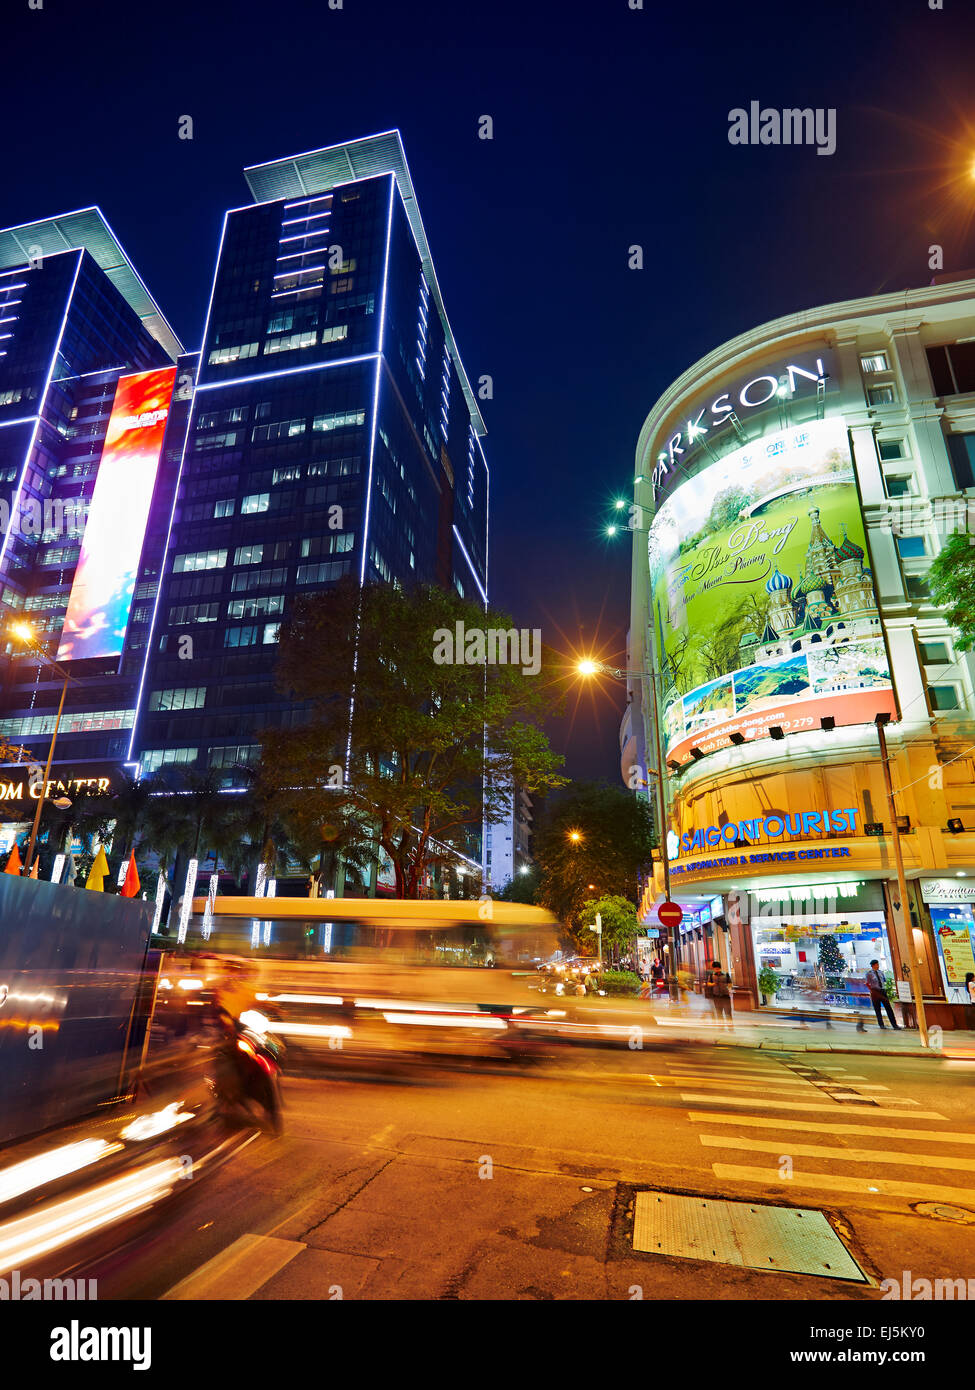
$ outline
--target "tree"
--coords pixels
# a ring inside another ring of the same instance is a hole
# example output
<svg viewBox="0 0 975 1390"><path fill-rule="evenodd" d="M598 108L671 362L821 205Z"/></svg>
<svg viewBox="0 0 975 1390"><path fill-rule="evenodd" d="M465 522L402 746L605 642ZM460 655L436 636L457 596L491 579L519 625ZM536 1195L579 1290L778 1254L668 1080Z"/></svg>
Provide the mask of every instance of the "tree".
<svg viewBox="0 0 975 1390"><path fill-rule="evenodd" d="M592 895L590 884L603 896L635 897L638 873L649 866L654 841L652 812L647 801L621 788L592 783L576 783L547 810L535 832L534 853L540 870L541 902L565 922L578 926L583 905Z"/></svg>
<svg viewBox="0 0 975 1390"><path fill-rule="evenodd" d="M540 888L538 868L533 865L527 873L517 872L513 876L495 896L500 901L530 905L538 905Z"/></svg>
<svg viewBox="0 0 975 1390"><path fill-rule="evenodd" d="M845 964L837 942L834 935L826 934L820 939L818 957L819 965L825 976L841 974L845 968Z"/></svg>
<svg viewBox="0 0 975 1390"><path fill-rule="evenodd" d="M956 533L948 542L933 561L928 572L928 582L934 602L944 609L945 618L961 634L954 642L956 650L965 651L975 649L975 547L970 536Z"/></svg>
<svg viewBox="0 0 975 1390"><path fill-rule="evenodd" d="M563 760L552 750L538 723L558 705L545 674L550 658L537 665L522 648L519 661L486 659L485 633L516 634L507 616L435 586L418 586L407 592L379 583L361 588L352 579L298 601L280 631L279 685L306 706L307 722L294 728L264 730L262 773L284 797L302 805L301 814L321 825L347 826L350 818L373 827L375 842L393 862L397 897L417 897L431 863L450 859L450 848L467 851L469 835L502 816L515 779L532 792L564 784L557 771ZM453 650L455 635L462 631L466 638Z"/></svg>
<svg viewBox="0 0 975 1390"><path fill-rule="evenodd" d="M582 922L582 929L576 933L580 952L587 955L597 954L600 944L604 955L611 953L614 959L629 952L638 933L637 909L634 902L620 895L610 895L586 900L583 904L579 914ZM601 937L589 929L595 920L598 913L601 920Z"/></svg>

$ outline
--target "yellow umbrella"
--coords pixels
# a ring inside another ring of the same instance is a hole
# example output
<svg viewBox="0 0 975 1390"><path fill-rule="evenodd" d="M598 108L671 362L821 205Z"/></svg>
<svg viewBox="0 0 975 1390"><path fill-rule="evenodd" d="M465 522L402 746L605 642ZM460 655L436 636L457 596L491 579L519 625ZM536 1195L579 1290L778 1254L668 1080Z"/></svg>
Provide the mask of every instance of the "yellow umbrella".
<svg viewBox="0 0 975 1390"><path fill-rule="evenodd" d="M109 875L109 868L103 846L100 846L94 861L86 883L86 888L96 891L104 891L104 879Z"/></svg>

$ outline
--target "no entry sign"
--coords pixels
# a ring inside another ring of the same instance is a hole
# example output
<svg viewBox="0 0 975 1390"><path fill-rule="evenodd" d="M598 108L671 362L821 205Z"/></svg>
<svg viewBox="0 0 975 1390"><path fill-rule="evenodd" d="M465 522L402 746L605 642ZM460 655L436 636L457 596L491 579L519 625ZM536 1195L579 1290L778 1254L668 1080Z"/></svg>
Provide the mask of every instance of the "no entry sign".
<svg viewBox="0 0 975 1390"><path fill-rule="evenodd" d="M680 905L668 899L657 908L657 916L662 925L669 928L677 928L681 922L684 914Z"/></svg>

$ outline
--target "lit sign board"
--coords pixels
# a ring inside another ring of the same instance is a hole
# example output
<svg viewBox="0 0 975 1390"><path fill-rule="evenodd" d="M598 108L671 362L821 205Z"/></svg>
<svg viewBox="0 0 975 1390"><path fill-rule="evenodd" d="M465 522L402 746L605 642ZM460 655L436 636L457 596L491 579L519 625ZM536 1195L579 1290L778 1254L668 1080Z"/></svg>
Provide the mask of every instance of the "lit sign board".
<svg viewBox="0 0 975 1390"><path fill-rule="evenodd" d="M856 834L857 807L825 812L813 811L767 815L718 826L713 825L687 832L681 836L680 851L685 854L721 844L734 844L738 842L755 842L762 838L803 837L827 833Z"/></svg>
<svg viewBox="0 0 975 1390"><path fill-rule="evenodd" d="M59 661L118 656L122 652L176 374L175 366L119 378L57 655Z"/></svg>
<svg viewBox="0 0 975 1390"><path fill-rule="evenodd" d="M662 503L652 523L648 544L652 613L664 677L662 721L667 760L681 763L728 746L733 734L748 740L821 729L820 720L828 715L837 726L872 723L879 712L897 718L888 660L866 548L865 530L844 423L828 419L772 434L725 456L677 487Z"/></svg>
<svg viewBox="0 0 975 1390"><path fill-rule="evenodd" d="M827 378L825 353L808 360L778 366L722 393L699 409L695 406L686 422L668 438L655 461L652 478L655 494L672 484L700 445L707 440L708 435L725 424L740 411L748 411L764 407L776 399L790 399L803 389L817 391Z"/></svg>
<svg viewBox="0 0 975 1390"><path fill-rule="evenodd" d="M78 793L82 791L94 794L108 794L110 790L110 779L106 777L91 777L62 780L52 778L44 784L44 799ZM10 801L23 800L26 796L35 801L40 799L40 779L35 783L28 781L8 781L0 780L0 801Z"/></svg>

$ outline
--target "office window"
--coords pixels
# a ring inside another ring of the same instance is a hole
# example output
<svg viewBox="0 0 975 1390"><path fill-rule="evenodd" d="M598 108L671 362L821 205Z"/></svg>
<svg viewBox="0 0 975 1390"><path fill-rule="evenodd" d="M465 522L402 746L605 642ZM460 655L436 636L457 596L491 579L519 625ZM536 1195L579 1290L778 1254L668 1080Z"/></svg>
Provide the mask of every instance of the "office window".
<svg viewBox="0 0 975 1390"><path fill-rule="evenodd" d="M338 579L349 573L351 565L349 561L328 561L317 564L311 564L299 565L297 571L297 585L324 583Z"/></svg>
<svg viewBox="0 0 975 1390"><path fill-rule="evenodd" d="M177 555L174 560L173 572L177 573L225 567L227 560L228 550L210 550L198 552L190 552Z"/></svg>
<svg viewBox="0 0 975 1390"><path fill-rule="evenodd" d="M254 625L227 628L224 633L224 646L233 648L254 645L258 642L259 627Z"/></svg>
<svg viewBox="0 0 975 1390"><path fill-rule="evenodd" d="M928 692L932 709L936 711L947 711L963 708L959 689L956 685L940 684L928 686Z"/></svg>
<svg viewBox="0 0 975 1390"><path fill-rule="evenodd" d="M880 385L868 387L866 392L869 405L883 405L897 402L896 391L892 382Z"/></svg>
<svg viewBox="0 0 975 1390"><path fill-rule="evenodd" d="M926 352L935 392L939 397L975 392L975 342L952 344L928 348Z"/></svg>
<svg viewBox="0 0 975 1390"><path fill-rule="evenodd" d="M242 501L241 508L241 515L251 515L267 511L269 507L270 495L265 493L247 495Z"/></svg>
<svg viewBox="0 0 975 1390"><path fill-rule="evenodd" d="M878 440L878 451L881 461L888 461L897 460L905 457L905 450L904 441L900 439Z"/></svg>
<svg viewBox="0 0 975 1390"><path fill-rule="evenodd" d="M218 519L234 515L235 509L235 499L231 498L218 501L214 503L213 512L213 518Z"/></svg>
<svg viewBox="0 0 975 1390"><path fill-rule="evenodd" d="M887 355L884 351L861 356L861 370L865 373L874 373L885 372L889 370L889 365Z"/></svg>
<svg viewBox="0 0 975 1390"><path fill-rule="evenodd" d="M256 341L245 344L216 348L209 353L208 360L209 365L220 365L250 358L257 356L260 346Z"/></svg>
<svg viewBox="0 0 975 1390"><path fill-rule="evenodd" d="M266 355L287 351L296 350L316 345L318 340L317 331L303 331L269 339L265 344L264 351Z"/></svg>
<svg viewBox="0 0 975 1390"><path fill-rule="evenodd" d="M331 533L326 535L302 539L300 554L303 559L319 557L323 555L347 553L353 550L355 537L353 533Z"/></svg>
<svg viewBox="0 0 975 1390"><path fill-rule="evenodd" d="M919 645L923 662L927 664L950 664L952 659L949 646L946 641L921 641Z"/></svg>
<svg viewBox="0 0 975 1390"><path fill-rule="evenodd" d="M282 482L300 480L302 473L301 465L293 465L287 467L277 468L272 471L272 486L276 485Z"/></svg>
<svg viewBox="0 0 975 1390"><path fill-rule="evenodd" d="M300 436L306 431L307 423L304 418L299 418L255 426L252 431L252 439L253 443L276 442L286 439Z"/></svg>
<svg viewBox="0 0 975 1390"><path fill-rule="evenodd" d="M219 614L219 604L215 602L198 604L178 605L170 607L168 621L171 626L193 623L205 623L217 621Z"/></svg>
<svg viewBox="0 0 975 1390"><path fill-rule="evenodd" d="M946 436L946 441L953 474L956 486L961 490L975 487L975 434L961 433Z"/></svg>
<svg viewBox="0 0 975 1390"><path fill-rule="evenodd" d="M908 596L914 600L924 600L930 598L930 589L925 579L918 575L905 575L905 585Z"/></svg>
<svg viewBox="0 0 975 1390"><path fill-rule="evenodd" d="M322 330L321 341L324 344L336 341L344 340L348 335L348 324L342 324Z"/></svg>
<svg viewBox="0 0 975 1390"><path fill-rule="evenodd" d="M256 570L243 570L232 577L231 592L243 592L255 589L277 587L284 585L287 581L287 570L283 567L272 567Z"/></svg>
<svg viewBox="0 0 975 1390"><path fill-rule="evenodd" d="M254 764L259 760L261 748L259 744L249 744L211 747L208 754L208 766L212 768L223 767L230 767L242 765L248 766Z"/></svg>
<svg viewBox="0 0 975 1390"><path fill-rule="evenodd" d="M263 558L264 547L262 543L236 548L233 562L234 566L257 564L261 562Z"/></svg>
<svg viewBox="0 0 975 1390"><path fill-rule="evenodd" d="M141 769L144 776L155 772L165 765L187 765L195 762L200 751L195 748L180 748L176 749L146 750L143 754L141 760Z"/></svg>
<svg viewBox="0 0 975 1390"><path fill-rule="evenodd" d="M148 707L151 712L202 708L205 702L206 687L183 687L154 690L151 694Z"/></svg>
<svg viewBox="0 0 975 1390"><path fill-rule="evenodd" d="M280 623L272 623L264 625L263 640L263 644L276 644L279 639Z"/></svg>
<svg viewBox="0 0 975 1390"><path fill-rule="evenodd" d="M364 423L365 415L364 409L357 411L347 411L315 416L313 420L313 431L329 431L337 429L359 426Z"/></svg>
<svg viewBox="0 0 975 1390"><path fill-rule="evenodd" d="M896 541L898 553L901 558L922 558L927 554L924 536L899 536Z"/></svg>
<svg viewBox="0 0 975 1390"><path fill-rule="evenodd" d="M239 619L250 618L284 613L284 595L268 595L254 598L230 600L227 617Z"/></svg>

